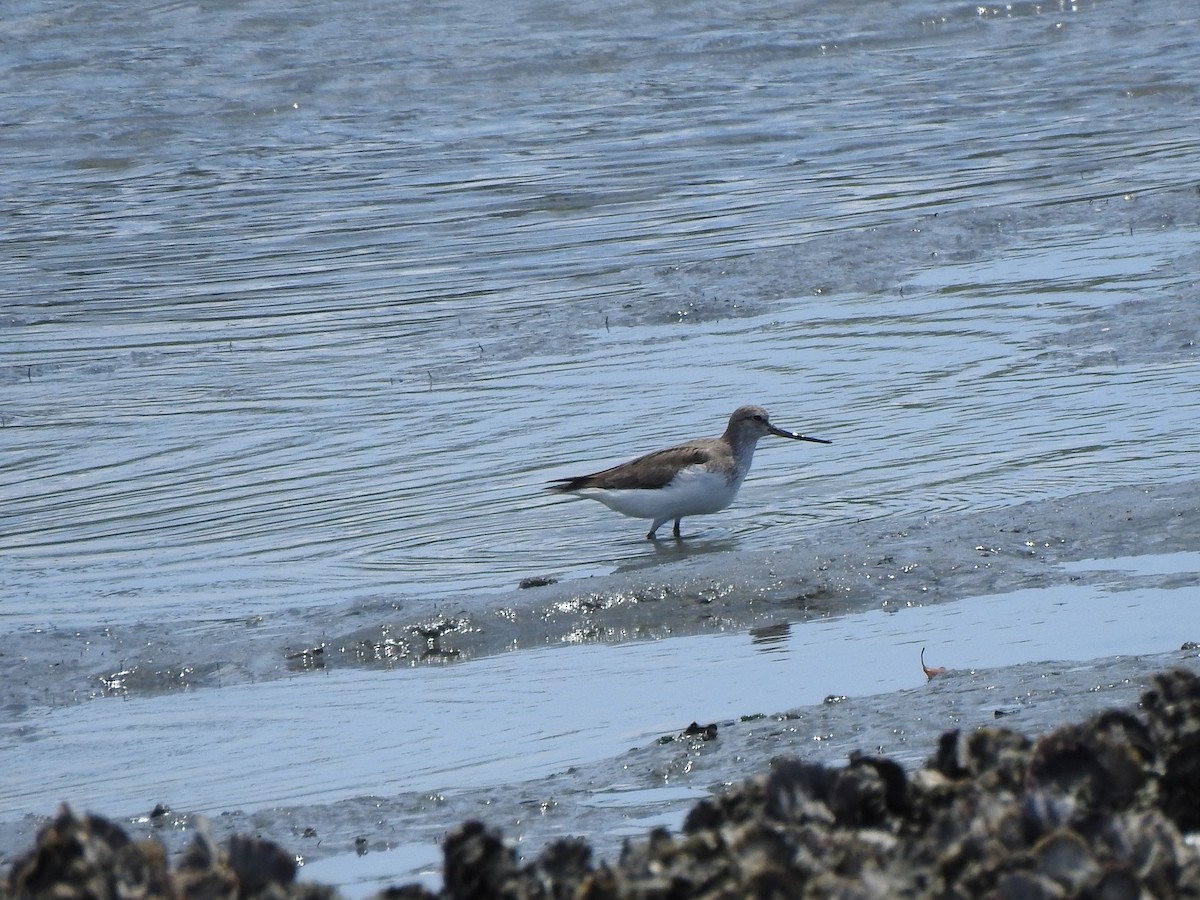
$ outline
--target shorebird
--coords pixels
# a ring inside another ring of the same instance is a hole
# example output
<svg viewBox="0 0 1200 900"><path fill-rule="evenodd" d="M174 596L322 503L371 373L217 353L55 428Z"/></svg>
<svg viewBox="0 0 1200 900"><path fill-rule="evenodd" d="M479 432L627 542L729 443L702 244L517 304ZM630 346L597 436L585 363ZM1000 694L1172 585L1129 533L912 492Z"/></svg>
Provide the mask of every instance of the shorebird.
<svg viewBox="0 0 1200 900"><path fill-rule="evenodd" d="M698 439L647 454L620 465L593 474L555 480L548 490L596 500L626 516L652 520L646 537L654 541L659 526L674 518L673 535L679 539L681 519L685 516L714 513L727 507L734 499L750 468L757 441L768 433L790 439L826 444L830 441L794 433L771 424L766 410L756 404L739 407L732 415L721 437Z"/></svg>

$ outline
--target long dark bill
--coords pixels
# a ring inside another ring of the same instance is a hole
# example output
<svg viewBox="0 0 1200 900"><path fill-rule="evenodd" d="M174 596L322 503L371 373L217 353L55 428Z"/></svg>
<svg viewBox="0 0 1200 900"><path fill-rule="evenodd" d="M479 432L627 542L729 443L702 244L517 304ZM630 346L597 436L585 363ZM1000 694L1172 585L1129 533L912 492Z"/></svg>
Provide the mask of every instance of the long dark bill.
<svg viewBox="0 0 1200 900"><path fill-rule="evenodd" d="M772 433L778 436L796 440L825 444L832 444L832 441L824 439L797 434L777 427L769 424L769 428Z"/></svg>

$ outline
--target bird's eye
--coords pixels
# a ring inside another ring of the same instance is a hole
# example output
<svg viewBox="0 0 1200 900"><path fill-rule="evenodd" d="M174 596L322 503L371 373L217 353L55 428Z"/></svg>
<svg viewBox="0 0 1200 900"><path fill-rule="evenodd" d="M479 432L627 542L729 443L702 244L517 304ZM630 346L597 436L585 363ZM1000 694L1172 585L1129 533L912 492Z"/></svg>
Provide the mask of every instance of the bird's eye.
<svg viewBox="0 0 1200 900"><path fill-rule="evenodd" d="M753 418L757 421L764 421L764 417L760 414L754 414Z"/></svg>

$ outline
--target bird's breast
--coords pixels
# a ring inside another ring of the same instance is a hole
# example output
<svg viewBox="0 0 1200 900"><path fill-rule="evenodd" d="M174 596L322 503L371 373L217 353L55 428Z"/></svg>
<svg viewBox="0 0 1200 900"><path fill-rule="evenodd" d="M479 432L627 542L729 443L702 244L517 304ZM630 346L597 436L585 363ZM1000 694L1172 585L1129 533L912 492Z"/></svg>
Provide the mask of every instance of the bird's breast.
<svg viewBox="0 0 1200 900"><path fill-rule="evenodd" d="M682 470L665 486L654 489L635 489L613 490L590 489L579 491L580 495L596 499L615 511L637 518L673 518L710 513L722 510L734 500L743 478L730 478L725 473L712 471L698 466Z"/></svg>

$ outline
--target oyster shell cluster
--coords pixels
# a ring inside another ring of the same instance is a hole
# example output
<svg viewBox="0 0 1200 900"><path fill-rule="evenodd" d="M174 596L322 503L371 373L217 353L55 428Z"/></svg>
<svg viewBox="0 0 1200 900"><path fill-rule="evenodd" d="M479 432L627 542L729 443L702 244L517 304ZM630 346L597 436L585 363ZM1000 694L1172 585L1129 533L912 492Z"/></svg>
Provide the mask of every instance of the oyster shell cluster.
<svg viewBox="0 0 1200 900"><path fill-rule="evenodd" d="M379 896L390 898L692 898L788 897L835 898L968 897L1021 898L1200 898L1200 851L1184 838L1200 826L1200 677L1184 669L1156 675L1137 714L1114 709L1032 739L1004 728L946 732L926 765L912 774L888 758L858 754L838 768L792 759L776 761L769 772L695 805L677 836L660 829L627 844L616 863L596 863L585 839L567 838L550 843L536 858L522 864L497 830L474 821L459 826L444 839L444 884L440 896L417 884L389 889ZM63 809L0 884L0 897L114 900L334 897L333 889L295 881L295 859L267 841L236 836L219 848L201 832L171 869L160 843L131 841L113 822Z"/></svg>

